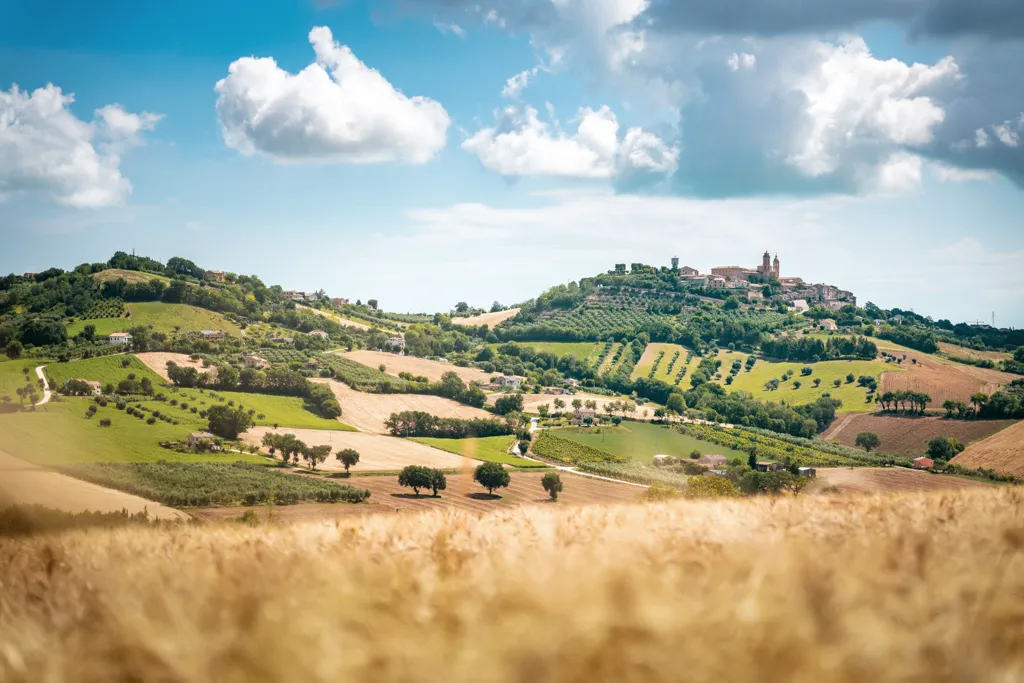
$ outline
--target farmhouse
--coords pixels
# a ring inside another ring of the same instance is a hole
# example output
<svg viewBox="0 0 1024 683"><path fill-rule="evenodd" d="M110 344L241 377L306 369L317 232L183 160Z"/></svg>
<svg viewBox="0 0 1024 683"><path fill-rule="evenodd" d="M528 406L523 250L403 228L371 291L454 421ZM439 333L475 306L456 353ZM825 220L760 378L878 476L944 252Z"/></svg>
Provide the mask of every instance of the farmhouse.
<svg viewBox="0 0 1024 683"><path fill-rule="evenodd" d="M212 341L221 340L225 338L225 333L221 330L201 330L200 334L204 340Z"/></svg>
<svg viewBox="0 0 1024 683"><path fill-rule="evenodd" d="M193 432L187 436L187 443L189 448L195 450L218 450L215 436L207 432Z"/></svg>
<svg viewBox="0 0 1024 683"><path fill-rule="evenodd" d="M696 269L688 266L684 266L679 269L679 274L681 278L688 278L693 277L699 275L699 271Z"/></svg>
<svg viewBox="0 0 1024 683"><path fill-rule="evenodd" d="M495 385L515 389L519 389L524 378L519 376L500 376L494 381Z"/></svg>
<svg viewBox="0 0 1024 683"><path fill-rule="evenodd" d="M834 331L838 330L837 324L834 319L824 319L820 321L821 329Z"/></svg>
<svg viewBox="0 0 1024 683"><path fill-rule="evenodd" d="M570 392L568 389L560 387L546 387L543 392L547 395L560 395L569 394Z"/></svg>
<svg viewBox="0 0 1024 683"><path fill-rule="evenodd" d="M313 336L318 337L325 340L329 338L329 334L322 330L317 329L312 331L308 333L309 336Z"/></svg>
<svg viewBox="0 0 1024 683"><path fill-rule="evenodd" d="M271 337L268 341L275 343L283 343L290 344L294 342L294 339L291 337Z"/></svg>
<svg viewBox="0 0 1024 683"><path fill-rule="evenodd" d="M574 410L571 420L571 424L575 426L580 426L593 423L596 418L596 412L594 409L582 408Z"/></svg>
<svg viewBox="0 0 1024 683"><path fill-rule="evenodd" d="M726 288L727 284L726 278L718 276L710 278L708 285L709 289L722 289Z"/></svg>
<svg viewBox="0 0 1024 683"><path fill-rule="evenodd" d="M206 273L214 280L221 283L225 281L225 275L223 271L217 270L207 270Z"/></svg>
<svg viewBox="0 0 1024 683"><path fill-rule="evenodd" d="M256 368L268 367L270 365L268 361L258 356L252 355L244 357L243 362L247 367Z"/></svg>
<svg viewBox="0 0 1024 683"><path fill-rule="evenodd" d="M811 478L816 478L816 469L809 467L798 467L798 476L801 476Z"/></svg>
<svg viewBox="0 0 1024 683"><path fill-rule="evenodd" d="M110 334L108 337L108 343L112 345L127 345L132 343L133 339L132 334L125 332L116 332Z"/></svg>
<svg viewBox="0 0 1024 683"><path fill-rule="evenodd" d="M399 353L404 352L406 344L404 338L400 336L396 336L388 339L384 342L384 349Z"/></svg>
<svg viewBox="0 0 1024 683"><path fill-rule="evenodd" d="M931 469L934 465L934 461L931 459L923 456L916 458L912 461L914 468L923 469Z"/></svg>
<svg viewBox="0 0 1024 683"><path fill-rule="evenodd" d="M340 297L336 297L331 299L331 303L336 307L340 307L344 305L349 305L349 299Z"/></svg>
<svg viewBox="0 0 1024 683"><path fill-rule="evenodd" d="M574 390L578 388L580 384L579 380L572 378L567 378L563 383L566 387Z"/></svg>
<svg viewBox="0 0 1024 683"><path fill-rule="evenodd" d="M88 386L94 395L100 395L102 392L102 388L101 383L97 381L93 381L82 379L76 379L76 381L82 382Z"/></svg>
<svg viewBox="0 0 1024 683"><path fill-rule="evenodd" d="M728 459L724 456L717 454L708 454L710 455L705 455L698 459L698 464L714 469L724 468L728 463Z"/></svg>
<svg viewBox="0 0 1024 683"><path fill-rule="evenodd" d="M780 470L783 466L781 464L776 462L759 461L755 463L755 470L762 472L771 472Z"/></svg>

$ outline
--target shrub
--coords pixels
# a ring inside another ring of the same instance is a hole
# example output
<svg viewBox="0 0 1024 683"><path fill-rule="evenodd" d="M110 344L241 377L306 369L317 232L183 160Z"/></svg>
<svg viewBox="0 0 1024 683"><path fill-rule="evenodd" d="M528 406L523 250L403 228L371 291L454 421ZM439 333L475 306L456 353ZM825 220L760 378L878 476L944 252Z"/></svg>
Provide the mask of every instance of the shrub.
<svg viewBox="0 0 1024 683"><path fill-rule="evenodd" d="M157 419L158 418L150 416L146 421L147 425L152 425L156 423Z"/></svg>
<svg viewBox="0 0 1024 683"><path fill-rule="evenodd" d="M99 420L99 426L104 427L110 427L112 423L111 419L109 418L103 418Z"/></svg>

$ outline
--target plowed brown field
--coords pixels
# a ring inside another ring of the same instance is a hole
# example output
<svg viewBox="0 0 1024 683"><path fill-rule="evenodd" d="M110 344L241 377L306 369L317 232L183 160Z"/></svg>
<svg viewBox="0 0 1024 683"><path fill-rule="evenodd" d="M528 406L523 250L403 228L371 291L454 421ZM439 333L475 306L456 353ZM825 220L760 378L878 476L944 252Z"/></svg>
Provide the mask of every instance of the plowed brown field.
<svg viewBox="0 0 1024 683"><path fill-rule="evenodd" d="M971 395L978 392L992 394L1002 386L1013 380L1016 376L998 371L957 364L950 361L940 362L924 354L913 352L907 352L908 357L900 366L905 372L885 372L882 377L882 391L910 390L929 394L932 400L930 408L939 408L946 399L958 400L967 403ZM917 359L916 364L911 361Z"/></svg>
<svg viewBox="0 0 1024 683"><path fill-rule="evenodd" d="M517 315L521 309L515 308L504 311L483 314L476 316L464 318L456 318L452 320L453 324L468 326L477 326L486 325L492 329L507 320Z"/></svg>
<svg viewBox="0 0 1024 683"><path fill-rule="evenodd" d="M402 372L408 372L416 376L423 376L433 381L439 381L446 372L454 372L465 382L477 382L483 384L489 383L491 375L477 368L459 367L451 364L415 357L369 350L357 350L339 354L344 357L372 368L377 368L383 363L387 374L397 377Z"/></svg>
<svg viewBox="0 0 1024 683"><path fill-rule="evenodd" d="M928 441L936 436L953 437L965 445L984 439L1014 424L1014 420L952 420L936 417L904 417L874 414L853 414L839 419L847 422L833 439L826 433L826 438L851 446L855 446L856 435L861 432L873 432L881 438L881 444L877 451L909 457L917 457L925 454Z"/></svg>
<svg viewBox="0 0 1024 683"><path fill-rule="evenodd" d="M436 509L448 509L484 513L526 505L571 506L636 502L642 489L632 486L561 472L564 488L556 504L551 503L540 482L542 473L511 472L510 487L497 491L494 498L488 497L486 491L472 480L472 474L447 475L448 488L438 499L425 494L417 499L410 490L398 486L396 477L353 477L348 480L336 480L371 492L371 497L367 503L355 505L323 505L313 504L276 507L272 514L286 521L333 520L378 513L415 512ZM214 508L188 511L194 516L206 520L220 520L238 516L247 509L252 509L262 517L266 515L266 508Z"/></svg>
<svg viewBox="0 0 1024 683"><path fill-rule="evenodd" d="M362 431L380 434L386 433L384 422L393 413L405 411L423 411L439 417L449 417L466 419L495 417L490 413L439 396L412 394L374 394L355 391L339 381L315 378L314 382L325 384L330 387L342 406L344 422Z"/></svg>
<svg viewBox="0 0 1024 683"><path fill-rule="evenodd" d="M953 458L952 462L973 469L982 468L1019 477L1024 477L1024 421L1019 423L969 447L965 451Z"/></svg>
<svg viewBox="0 0 1024 683"><path fill-rule="evenodd" d="M955 489L992 485L983 481L945 475L935 474L925 471L893 467L889 468L826 468L817 470L817 481L814 486L835 485L842 493L885 493Z"/></svg>
<svg viewBox="0 0 1024 683"><path fill-rule="evenodd" d="M261 445L265 433L292 434L308 446L332 445L332 455L318 468L327 471L341 471L345 469L333 455L341 449L352 448L360 452L360 462L353 468L355 472L397 471L408 465L421 465L442 469L470 469L476 467L480 462L412 441L395 437L354 432L344 432L331 430L255 427L247 431L242 437L246 443Z"/></svg>

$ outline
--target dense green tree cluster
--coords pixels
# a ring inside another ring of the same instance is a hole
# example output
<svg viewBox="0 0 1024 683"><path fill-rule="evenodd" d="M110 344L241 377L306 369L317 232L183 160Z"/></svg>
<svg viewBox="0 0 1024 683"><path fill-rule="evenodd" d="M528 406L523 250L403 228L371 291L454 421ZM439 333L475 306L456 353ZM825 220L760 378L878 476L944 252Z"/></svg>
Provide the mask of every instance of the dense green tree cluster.
<svg viewBox="0 0 1024 683"><path fill-rule="evenodd" d="M404 411L391 414L385 422L385 426L393 436L408 437L429 437L452 438L484 437L515 434L517 425L513 420L491 418L475 418L471 419L443 418L421 411Z"/></svg>

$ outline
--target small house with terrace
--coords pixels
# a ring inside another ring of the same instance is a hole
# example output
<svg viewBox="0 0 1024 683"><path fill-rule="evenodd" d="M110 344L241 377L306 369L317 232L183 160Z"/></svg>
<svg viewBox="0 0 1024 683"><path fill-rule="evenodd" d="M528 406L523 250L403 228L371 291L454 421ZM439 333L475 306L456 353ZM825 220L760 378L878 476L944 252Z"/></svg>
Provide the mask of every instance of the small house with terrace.
<svg viewBox="0 0 1024 683"><path fill-rule="evenodd" d="M133 339L132 335L127 332L115 332L108 335L108 343L112 345L129 345L132 343Z"/></svg>

